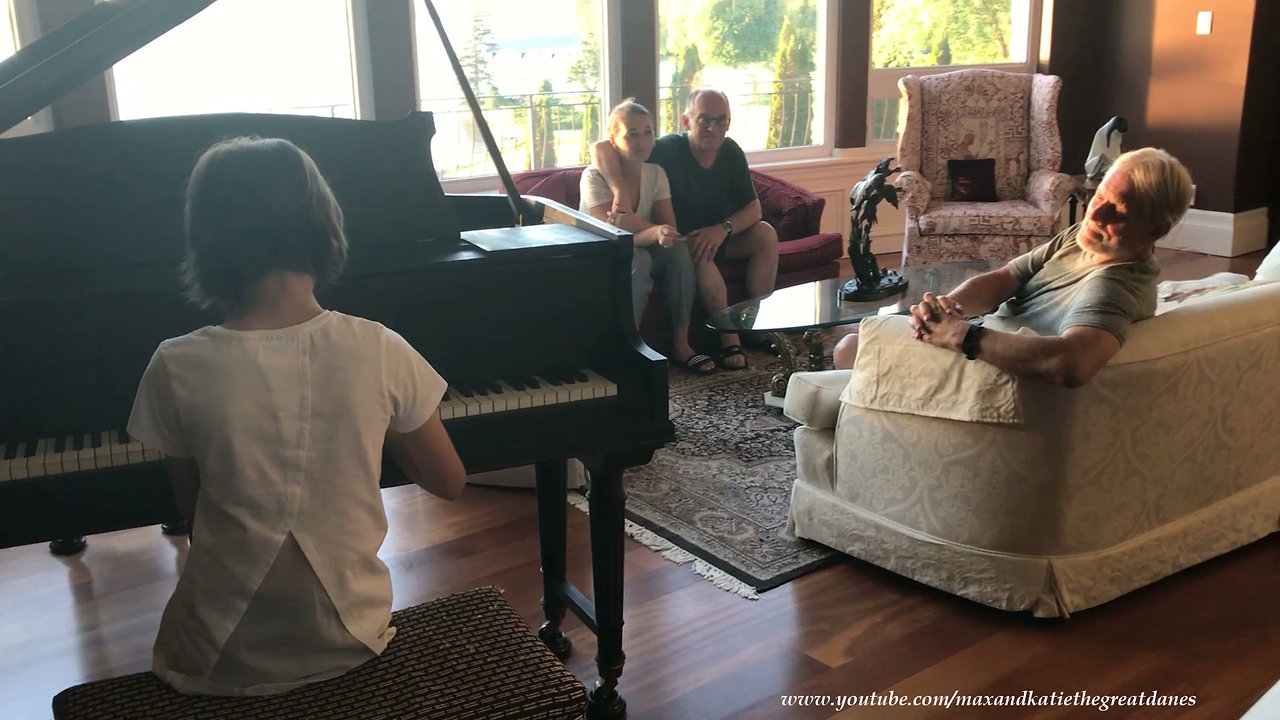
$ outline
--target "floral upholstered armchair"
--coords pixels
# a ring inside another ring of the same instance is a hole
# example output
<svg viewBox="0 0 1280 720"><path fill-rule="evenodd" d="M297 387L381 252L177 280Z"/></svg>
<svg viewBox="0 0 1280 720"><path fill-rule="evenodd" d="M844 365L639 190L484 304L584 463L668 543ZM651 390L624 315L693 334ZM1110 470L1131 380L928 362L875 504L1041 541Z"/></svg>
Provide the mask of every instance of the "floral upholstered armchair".
<svg viewBox="0 0 1280 720"><path fill-rule="evenodd" d="M962 260L1008 260L1050 239L1059 229L1059 214L1074 186L1071 177L1058 171L1062 155L1057 116L1061 78L1052 75L1011 73L989 70L963 70L922 77L906 76L898 82L906 108L897 154L903 170L898 179L907 225L902 264Z"/></svg>

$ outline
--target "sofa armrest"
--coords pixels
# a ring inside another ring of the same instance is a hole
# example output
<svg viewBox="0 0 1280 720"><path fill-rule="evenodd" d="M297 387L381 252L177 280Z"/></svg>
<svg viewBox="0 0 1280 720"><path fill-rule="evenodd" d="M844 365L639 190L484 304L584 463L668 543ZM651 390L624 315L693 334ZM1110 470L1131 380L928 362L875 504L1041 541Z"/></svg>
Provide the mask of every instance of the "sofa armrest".
<svg viewBox="0 0 1280 720"><path fill-rule="evenodd" d="M803 425L821 429L835 427L841 404L840 397L852 374L852 370L828 370L830 371L800 372L792 374L788 382L783 411L786 416Z"/></svg>
<svg viewBox="0 0 1280 720"><path fill-rule="evenodd" d="M931 183L916 171L902 171L895 182L899 190L901 203L917 213L922 213L927 207L930 199L931 189Z"/></svg>
<svg viewBox="0 0 1280 720"><path fill-rule="evenodd" d="M1073 190L1074 182L1070 176L1063 173L1040 169L1033 171L1028 179L1026 200L1044 212L1057 214L1065 203Z"/></svg>

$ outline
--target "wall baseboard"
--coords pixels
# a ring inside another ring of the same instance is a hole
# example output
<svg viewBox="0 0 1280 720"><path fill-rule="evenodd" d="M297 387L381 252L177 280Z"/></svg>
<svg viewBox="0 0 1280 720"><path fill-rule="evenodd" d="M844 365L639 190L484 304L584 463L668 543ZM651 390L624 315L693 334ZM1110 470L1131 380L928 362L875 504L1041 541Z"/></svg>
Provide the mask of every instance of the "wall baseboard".
<svg viewBox="0 0 1280 720"><path fill-rule="evenodd" d="M1268 227L1267 207L1263 207L1239 213L1234 213L1190 209L1179 223L1166 237L1157 242L1157 247L1194 252L1224 257L1233 257L1265 249L1267 245Z"/></svg>

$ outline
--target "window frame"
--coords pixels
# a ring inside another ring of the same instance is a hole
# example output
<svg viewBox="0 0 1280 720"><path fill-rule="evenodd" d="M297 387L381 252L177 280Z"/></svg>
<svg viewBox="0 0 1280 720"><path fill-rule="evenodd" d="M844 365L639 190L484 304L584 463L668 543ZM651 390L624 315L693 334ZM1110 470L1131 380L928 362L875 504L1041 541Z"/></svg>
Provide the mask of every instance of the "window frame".
<svg viewBox="0 0 1280 720"><path fill-rule="evenodd" d="M41 36L41 32L35 0L0 0L5 3L12 19L15 44L17 49L21 49ZM2 133L0 137L14 137L53 130L53 120L51 108L46 107Z"/></svg>
<svg viewBox="0 0 1280 720"><path fill-rule="evenodd" d="M881 154L887 151L896 151L898 138L879 141L874 140L874 105L877 100L887 100L901 98L897 84L900 79L909 75L923 76L934 75L964 69L987 69L1014 72L1034 73L1037 66L1043 20L1043 0L1029 0L1027 16L1027 37L1026 60L1020 63L964 64L941 66L922 66L902 68L876 68L872 66L868 57L868 79L866 105L866 135L863 147ZM874 12L874 0L869 11ZM869 38L869 43L873 43L875 38Z"/></svg>

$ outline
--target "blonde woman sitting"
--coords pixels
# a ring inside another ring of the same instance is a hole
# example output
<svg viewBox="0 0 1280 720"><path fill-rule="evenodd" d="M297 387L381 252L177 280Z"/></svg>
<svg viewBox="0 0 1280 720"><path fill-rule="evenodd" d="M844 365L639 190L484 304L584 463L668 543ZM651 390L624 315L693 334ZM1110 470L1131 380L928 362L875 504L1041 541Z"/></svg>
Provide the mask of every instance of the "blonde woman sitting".
<svg viewBox="0 0 1280 720"><path fill-rule="evenodd" d="M662 167L646 162L654 146L655 136L652 114L631 98L614 107L608 118L608 140L618 153L622 172L632 195L629 199L635 213L616 210L613 192L600 171L593 167L585 168L581 180L581 210L633 234L632 294L634 319L638 326L654 283L660 283L667 301L672 332L673 359L686 369L697 374L711 374L717 366L709 355L695 353L689 342L689 327L695 295L695 269L687 247L677 231L668 178Z"/></svg>

